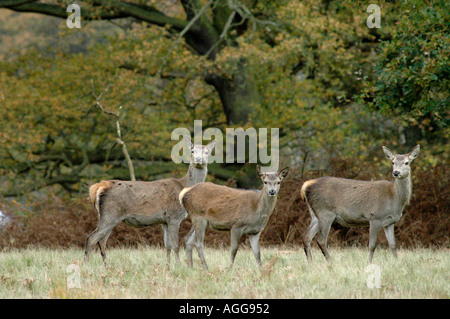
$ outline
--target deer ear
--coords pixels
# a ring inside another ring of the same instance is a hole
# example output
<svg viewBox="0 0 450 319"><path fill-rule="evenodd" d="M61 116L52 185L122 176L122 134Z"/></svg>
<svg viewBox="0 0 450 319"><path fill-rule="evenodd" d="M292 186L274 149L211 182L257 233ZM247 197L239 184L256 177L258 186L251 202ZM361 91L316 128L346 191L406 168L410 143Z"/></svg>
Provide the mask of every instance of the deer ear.
<svg viewBox="0 0 450 319"><path fill-rule="evenodd" d="M395 155L391 150L384 146L382 146L382 148L386 157L391 160L393 160L395 157Z"/></svg>
<svg viewBox="0 0 450 319"><path fill-rule="evenodd" d="M415 159L418 155L420 151L420 145L418 145L414 147L408 155L408 157L411 161Z"/></svg>
<svg viewBox="0 0 450 319"><path fill-rule="evenodd" d="M194 145L193 144L190 136L184 135L184 138L183 139L186 145L187 146L191 149L192 149Z"/></svg>
<svg viewBox="0 0 450 319"><path fill-rule="evenodd" d="M282 178L283 179L288 175L289 171L289 167L287 167L283 168L280 172L279 170L278 176Z"/></svg>
<svg viewBox="0 0 450 319"><path fill-rule="evenodd" d="M212 150L215 148L217 141L218 140L214 140L212 141L206 146L209 151L212 152Z"/></svg>
<svg viewBox="0 0 450 319"><path fill-rule="evenodd" d="M261 177L263 176L263 174L261 170L261 168L258 164L256 167L258 176Z"/></svg>

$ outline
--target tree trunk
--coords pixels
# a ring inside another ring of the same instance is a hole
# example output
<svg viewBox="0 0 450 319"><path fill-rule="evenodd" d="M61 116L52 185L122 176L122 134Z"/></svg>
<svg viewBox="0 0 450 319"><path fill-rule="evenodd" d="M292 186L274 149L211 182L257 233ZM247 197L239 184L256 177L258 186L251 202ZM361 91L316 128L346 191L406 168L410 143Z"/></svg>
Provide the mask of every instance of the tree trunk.
<svg viewBox="0 0 450 319"><path fill-rule="evenodd" d="M256 106L260 103L258 90L253 76L252 74L245 65L244 61L241 61L239 68L240 72L233 75L231 79L225 79L213 74L205 77L206 82L214 86L218 93L226 116L227 124L245 124L249 119L250 115Z"/></svg>
<svg viewBox="0 0 450 319"><path fill-rule="evenodd" d="M226 79L212 73L206 73L205 78L205 82L214 86L218 93L221 101L226 118L227 124L244 124L248 122L249 116L255 107L259 102L259 96L253 75L246 65L247 61L242 57L238 63L238 72L232 75L230 79ZM203 55L208 54L208 59L214 61L221 50L224 47L223 36L230 36L226 31L230 17L235 23L240 23L242 18L237 14L227 5L225 1L218 1L212 9L213 13L212 21L204 14L201 15L194 25L196 30L188 31L184 37L186 41L198 54ZM181 2L186 12L188 20L193 19L201 10L201 5L199 1L182 0ZM232 45L237 45L231 36L229 39Z"/></svg>

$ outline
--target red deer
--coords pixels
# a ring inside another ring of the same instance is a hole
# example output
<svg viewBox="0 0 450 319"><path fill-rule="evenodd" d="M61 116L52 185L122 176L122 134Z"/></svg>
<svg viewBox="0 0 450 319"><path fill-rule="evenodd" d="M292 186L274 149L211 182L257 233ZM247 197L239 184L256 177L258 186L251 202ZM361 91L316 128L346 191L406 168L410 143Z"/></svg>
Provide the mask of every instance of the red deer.
<svg viewBox="0 0 450 319"><path fill-rule="evenodd" d="M143 181L127 181L113 180L105 181L92 185L89 190L90 197L99 215L98 227L87 237L85 252L85 262L88 261L90 252L97 243L106 267L105 246L112 229L121 222L134 227L144 227L152 225L161 224L163 229L164 244L167 252L167 263L170 263L170 254L172 249L178 262L179 258L178 237L180 223L187 217L184 208L180 205L178 196L183 188L192 186L200 182L204 182L207 175L207 168L208 158L217 143L213 141L206 146L194 145L189 137L185 137L185 141L191 150L191 160L187 174L181 179L170 178L147 182Z"/></svg>
<svg viewBox="0 0 450 319"><path fill-rule="evenodd" d="M311 215L311 222L304 235L303 242L306 255L308 260L312 260L311 251L311 242L315 235L319 232L317 243L327 260L331 260L327 247L327 238L332 224L335 220L342 225L349 227L358 226L369 226L369 260L371 264L377 243L378 231L383 227L390 248L394 256L396 256L396 247L394 233L394 225L400 218L405 205L409 204L412 193L411 172L410 164L419 154L420 146L416 145L409 154L401 155L395 154L386 147L382 147L386 157L392 161L393 169L392 175L396 179L392 182L384 180L374 181L364 181L330 177L324 177L306 181L301 188L301 196L306 202Z"/></svg>
<svg viewBox="0 0 450 319"><path fill-rule="evenodd" d="M187 259L189 266L192 267L192 249L195 244L204 269L208 268L203 252L204 237L207 226L216 231L231 231L231 260L230 267L233 265L240 237L244 234L248 234L251 246L258 265L261 266L259 238L268 221L276 203L281 181L288 173L288 168L275 172L262 173L258 165L257 171L264 184L262 191L244 190L236 189L211 183L200 183L190 188L184 189L180 194L180 200L192 222L193 227L185 239Z"/></svg>

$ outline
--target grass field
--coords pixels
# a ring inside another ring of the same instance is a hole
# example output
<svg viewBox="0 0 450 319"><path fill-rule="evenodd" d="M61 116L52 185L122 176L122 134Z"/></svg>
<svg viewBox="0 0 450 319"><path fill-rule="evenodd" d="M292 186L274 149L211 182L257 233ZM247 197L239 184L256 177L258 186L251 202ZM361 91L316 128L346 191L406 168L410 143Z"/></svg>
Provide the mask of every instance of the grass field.
<svg viewBox="0 0 450 319"><path fill-rule="evenodd" d="M181 264L172 263L169 269L165 264L165 250L153 247L143 247L139 249L112 249L108 251L109 269L104 268L100 255L94 252L88 265L82 265L83 251L79 249L58 250L42 249L26 249L0 253L0 298L286 298L450 298L450 253L448 249L433 250L429 249L398 250L398 259L394 259L388 250L380 248L375 253L374 262L379 268L380 288L368 288L368 283L375 283L376 269L368 268L367 249L350 248L342 249L331 247L330 253L334 259L333 264L327 263L318 249L313 249L313 263L308 263L301 248L262 248L263 269L258 270L251 249L243 247L239 250L233 269L228 269L229 254L227 249L205 248L205 255L210 269L208 273L201 269L195 250L194 268L188 268L184 261L184 251L180 251Z"/></svg>

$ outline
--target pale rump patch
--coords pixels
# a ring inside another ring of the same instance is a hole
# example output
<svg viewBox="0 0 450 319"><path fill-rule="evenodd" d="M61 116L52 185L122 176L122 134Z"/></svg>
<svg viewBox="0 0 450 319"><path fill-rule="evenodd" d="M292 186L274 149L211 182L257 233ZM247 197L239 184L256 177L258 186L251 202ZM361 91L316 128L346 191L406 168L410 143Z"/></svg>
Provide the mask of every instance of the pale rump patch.
<svg viewBox="0 0 450 319"><path fill-rule="evenodd" d="M181 191L179 195L179 200L182 207L183 205L182 200L184 196L191 188L190 186L189 188L185 188Z"/></svg>
<svg viewBox="0 0 450 319"><path fill-rule="evenodd" d="M306 192L307 188L313 184L317 183L316 182L316 180L312 179L314 180L309 180L303 183L302 187L301 188L301 196L302 200L306 201Z"/></svg>
<svg viewBox="0 0 450 319"><path fill-rule="evenodd" d="M98 212L99 210L99 208L97 206L98 199L102 192L108 188L112 187L112 183L108 181L102 181L93 185L89 188L89 194L90 198L94 205L97 210Z"/></svg>

